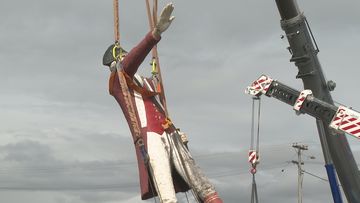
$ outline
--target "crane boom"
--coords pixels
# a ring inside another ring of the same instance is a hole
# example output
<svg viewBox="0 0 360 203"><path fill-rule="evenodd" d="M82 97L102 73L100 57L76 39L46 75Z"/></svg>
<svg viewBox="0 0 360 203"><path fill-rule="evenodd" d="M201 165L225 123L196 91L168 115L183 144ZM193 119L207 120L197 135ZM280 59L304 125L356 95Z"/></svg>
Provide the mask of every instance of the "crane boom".
<svg viewBox="0 0 360 203"><path fill-rule="evenodd" d="M298 68L297 78L302 80L304 85L304 89L309 89L315 97L331 105L334 105L330 92L334 87L331 82L327 82L324 75L319 61L317 55L319 50L307 20L304 14L300 10L296 0L275 0L281 19L281 27L284 31L289 44L288 48L291 54L290 61L295 63ZM356 162L344 133L336 132L336 136L333 136L334 132L329 127L325 121L317 119L316 122L323 151L326 164L330 165L334 164L337 173L348 202L353 203L360 203L360 176ZM333 196L335 203L341 202L340 198Z"/></svg>
<svg viewBox="0 0 360 203"><path fill-rule="evenodd" d="M301 92L270 78L266 75L262 75L259 79L253 82L253 84L246 89L246 93L250 94L254 96L259 96L263 94L269 97L272 97L277 99L292 106L295 111L299 114L301 113L305 113L325 122L332 129L342 133L346 133L360 139L360 112L355 111L350 108L343 106L336 106L323 101L313 96L312 91L310 90L305 90L301 91ZM262 79L266 77L266 81Z"/></svg>
<svg viewBox="0 0 360 203"><path fill-rule="evenodd" d="M298 114L305 113L314 117L318 120L325 124L332 136L335 137L346 133L358 138L360 138L360 113L344 106L339 106L339 107L319 99L313 95L311 90L305 90L301 92L292 88L265 75L261 75L258 79L254 81L251 85L246 88L245 93L255 96L266 95L266 96L275 98L294 107L293 108ZM358 198L359 193L352 193L352 198ZM356 174L349 174L349 176L359 176L360 172L356 170ZM336 189L336 182L331 185L332 190ZM353 192L359 189L358 187L356 188L351 188ZM346 164L341 166L346 168ZM348 158L344 155L344 159ZM330 170L327 166L327 170Z"/></svg>

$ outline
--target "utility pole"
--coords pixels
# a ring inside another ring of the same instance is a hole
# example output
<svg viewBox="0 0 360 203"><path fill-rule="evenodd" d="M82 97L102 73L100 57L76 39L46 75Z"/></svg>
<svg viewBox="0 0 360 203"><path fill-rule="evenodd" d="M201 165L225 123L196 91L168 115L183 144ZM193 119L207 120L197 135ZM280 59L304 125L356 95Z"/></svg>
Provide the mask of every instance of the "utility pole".
<svg viewBox="0 0 360 203"><path fill-rule="evenodd" d="M292 146L296 151L298 156L298 160L297 161L293 160L292 159L292 163L296 164L298 167L298 203L302 203L302 191L303 175L303 171L301 165L304 165L304 162L302 160L302 151L304 150L308 150L308 146L306 145L300 145L296 143L295 142Z"/></svg>

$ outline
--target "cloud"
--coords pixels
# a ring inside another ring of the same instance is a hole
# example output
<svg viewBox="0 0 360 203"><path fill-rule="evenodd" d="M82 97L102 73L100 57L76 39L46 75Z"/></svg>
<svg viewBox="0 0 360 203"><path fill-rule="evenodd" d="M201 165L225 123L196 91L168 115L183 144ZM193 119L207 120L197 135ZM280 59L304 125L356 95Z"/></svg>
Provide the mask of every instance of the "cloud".
<svg viewBox="0 0 360 203"><path fill-rule="evenodd" d="M73 1L35 0L22 2L8 1L0 7L0 27L4 28L0 35L0 161L0 202L25 202L68 203L97 202L101 203L124 202L140 202L137 172L134 151L127 124L118 106L108 92L108 70L101 65L101 57L107 46L113 42L113 30L112 1ZM249 201L251 181L247 153L250 144L251 98L243 93L245 87L263 73L299 90L303 88L301 81L294 79L298 69L289 62L290 55L286 49L287 42L281 40L280 18L274 1L240 1L231 0L222 3L206 1L174 1L176 19L159 44L160 61L169 109L173 122L189 135L191 151L199 165L215 184L225 202ZM301 142L311 147L307 154L317 156L316 162L307 160L306 170L326 178L321 150L314 120L306 115L296 116L291 107L264 96L262 103L260 141L261 161L257 178L260 201L273 202L296 202L296 168L286 161L293 159L292 142ZM332 2L322 0L297 2L308 19L321 51L319 57L327 77L338 83L333 95L335 100L353 107L359 102L353 76L358 74L355 62L359 46L358 9L359 3L354 1ZM129 50L148 32L147 18L144 3L137 1L122 1L120 9L121 44ZM331 202L330 190L327 183L305 174L304 185L304 202ZM359 145L356 139L349 138L355 158L359 161ZM139 71L143 74L149 74L148 57ZM179 199L185 200L184 194L179 194ZM159 1L160 8L167 2Z"/></svg>

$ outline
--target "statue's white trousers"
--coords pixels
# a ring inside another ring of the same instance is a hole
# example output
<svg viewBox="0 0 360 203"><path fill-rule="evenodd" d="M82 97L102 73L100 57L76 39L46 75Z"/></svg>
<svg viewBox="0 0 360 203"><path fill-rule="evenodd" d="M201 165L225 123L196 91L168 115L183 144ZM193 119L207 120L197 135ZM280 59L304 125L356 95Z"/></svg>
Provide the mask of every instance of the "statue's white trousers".
<svg viewBox="0 0 360 203"><path fill-rule="evenodd" d="M215 189L204 174L202 173L200 168L195 163L188 150L182 142L179 134L175 133L169 134L165 132L161 135L153 132L147 132L147 151L150 158L150 172L157 192L158 192L161 203L177 203L177 201L171 175L171 170L173 166L176 170L194 191L197 196L202 200L210 194L215 193Z"/></svg>

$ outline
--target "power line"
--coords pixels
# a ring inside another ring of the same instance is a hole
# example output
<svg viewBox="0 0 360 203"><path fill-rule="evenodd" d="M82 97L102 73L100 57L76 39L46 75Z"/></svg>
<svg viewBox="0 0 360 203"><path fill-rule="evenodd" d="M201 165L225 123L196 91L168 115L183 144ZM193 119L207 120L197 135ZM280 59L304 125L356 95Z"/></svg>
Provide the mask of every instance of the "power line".
<svg viewBox="0 0 360 203"><path fill-rule="evenodd" d="M24 185L18 186L20 185L10 186L0 186L0 190L15 190L34 191L38 190L49 191L80 191L87 190L85 191L100 190L109 191L123 189L139 188L138 183L127 183L103 184L81 183L82 184L77 183L76 185L70 183L69 186L63 186L54 184L50 185L46 185L27 183L32 185ZM231 170L219 172L211 173L208 174L210 178L220 178L236 176L246 174L248 173L248 169L244 170ZM274 164L267 166L261 167L262 170L269 170L279 168L285 168L291 163L287 161L285 165ZM327 180L304 170L303 172L312 176L320 179L324 181L328 181Z"/></svg>
<svg viewBox="0 0 360 203"><path fill-rule="evenodd" d="M324 181L329 182L329 180L321 177L317 175L311 173L304 170L301 171L303 172L314 177Z"/></svg>
<svg viewBox="0 0 360 203"><path fill-rule="evenodd" d="M137 165L137 161L118 161L114 162L96 162L84 163L78 162L71 164L56 165L56 164L52 165L32 166L23 166L25 167L17 166L12 167L10 166L4 167L4 163L0 168L0 174L8 175L7 174L16 172L19 173L32 173L34 172L38 174L41 173L59 172L63 173L76 172L76 171L81 172L86 172L102 170L106 170L119 169L124 168L133 167ZM233 155L238 157L242 157L241 152L218 152L220 153L200 154L192 156L197 160L201 161L200 160L225 157L228 158L232 157L228 155ZM282 145L276 144L278 145L269 145L273 147L286 146ZM262 151L274 151L274 149L266 150L266 148Z"/></svg>
<svg viewBox="0 0 360 203"><path fill-rule="evenodd" d="M50 180L47 182L39 182L33 179L35 175L53 175L60 173L63 174L74 174L78 178L77 173L82 177L86 177L88 181L91 177L97 178L100 176L92 176L88 174L93 172L112 171L121 173L118 169L122 169L122 168L136 165L136 161L120 162L121 161L115 163L107 162L96 162L79 166L73 164L53 166L49 166L17 167L13 168L9 167L0 169L0 174L8 176L0 182L0 190L110 190L132 188L138 187L138 183L136 183L102 184L103 185L83 182L81 177L79 182L76 181L73 187L61 186L62 182L58 183L58 185ZM248 173L248 169L239 169L224 171L220 171L209 173L208 174L210 178L220 178L237 176ZM200 160L209 158L230 157L229 154L233 154L236 156L241 156L240 153L231 153L224 152L220 153L206 154L195 156ZM292 162L282 162L280 163L272 163L267 165L263 165L259 170L270 170L278 168L285 168ZM34 175L27 178L34 180L32 181L23 181L27 180L18 175ZM303 172L317 178L322 178L313 174L303 170ZM14 175L15 178L12 181L10 175ZM14 185L17 181L20 185ZM138 171L134 170L135 174ZM321 179L324 181L327 179Z"/></svg>

